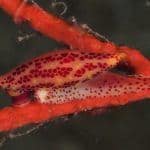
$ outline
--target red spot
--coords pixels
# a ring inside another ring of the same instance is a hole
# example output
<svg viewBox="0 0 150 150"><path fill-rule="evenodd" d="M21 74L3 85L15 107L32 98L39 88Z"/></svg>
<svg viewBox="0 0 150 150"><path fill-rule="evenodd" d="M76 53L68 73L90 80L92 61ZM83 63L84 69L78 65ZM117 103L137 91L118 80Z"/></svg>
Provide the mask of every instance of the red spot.
<svg viewBox="0 0 150 150"><path fill-rule="evenodd" d="M93 65L93 63L86 63L84 66L84 68L88 69L90 71L97 68L97 65Z"/></svg>
<svg viewBox="0 0 150 150"><path fill-rule="evenodd" d="M74 76L79 77L80 77L85 73L85 69L83 68L79 69L78 69L74 75Z"/></svg>
<svg viewBox="0 0 150 150"><path fill-rule="evenodd" d="M79 59L82 61L85 60L85 57L81 56Z"/></svg>

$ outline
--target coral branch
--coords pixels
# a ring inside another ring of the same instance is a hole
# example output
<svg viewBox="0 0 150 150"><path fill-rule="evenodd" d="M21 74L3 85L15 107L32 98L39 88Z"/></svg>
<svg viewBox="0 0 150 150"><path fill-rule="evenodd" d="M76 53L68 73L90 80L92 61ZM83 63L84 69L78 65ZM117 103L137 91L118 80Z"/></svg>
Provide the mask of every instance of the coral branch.
<svg viewBox="0 0 150 150"><path fill-rule="evenodd" d="M48 13L38 6L39 5L33 4L29 4L26 2L22 2L22 0L0 0L0 7L2 8L16 20L19 22L27 21L35 30L40 32L45 35L58 41L66 44L69 45L74 48L82 49L86 50L99 51L103 49L110 51L108 52L115 50L115 46L111 43L104 43L95 38L93 35L89 34L85 31L76 25L72 25L53 15Z"/></svg>
<svg viewBox="0 0 150 150"><path fill-rule="evenodd" d="M120 46L120 50L121 50L127 54L127 60L130 66L132 66L134 69L136 74L140 74L146 76L150 76L150 63L149 59L145 58L138 50L129 48L125 46L121 47Z"/></svg>

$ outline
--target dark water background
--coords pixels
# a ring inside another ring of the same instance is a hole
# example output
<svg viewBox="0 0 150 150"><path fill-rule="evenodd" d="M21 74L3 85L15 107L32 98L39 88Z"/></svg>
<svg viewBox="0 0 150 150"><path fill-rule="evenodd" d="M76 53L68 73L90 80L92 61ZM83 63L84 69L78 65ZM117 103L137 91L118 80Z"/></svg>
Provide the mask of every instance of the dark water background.
<svg viewBox="0 0 150 150"><path fill-rule="evenodd" d="M142 101L122 107L114 108L100 115L92 115L88 113L83 113L63 119L58 119L46 125L35 133L31 135L24 136L11 140L0 149L6 150L51 150L124 150L150 150L150 101ZM150 2L146 2L145 0L65 0L68 7L67 13L63 16L67 19L72 17L70 16L75 16L79 23L86 23L96 31L101 34L106 36L110 40L118 44L122 44L140 49L144 55L150 57ZM20 43L17 42L17 38L20 34L19 31L26 33L35 33L25 25L20 27L14 24L9 16L8 16L0 10L0 72L3 73L8 71L12 68L28 59L61 46L58 43L43 36L39 35L33 37ZM9 103L10 98L3 93L0 94L1 107ZM52 0L39 0L38 3L45 8L50 10L50 7Z"/></svg>

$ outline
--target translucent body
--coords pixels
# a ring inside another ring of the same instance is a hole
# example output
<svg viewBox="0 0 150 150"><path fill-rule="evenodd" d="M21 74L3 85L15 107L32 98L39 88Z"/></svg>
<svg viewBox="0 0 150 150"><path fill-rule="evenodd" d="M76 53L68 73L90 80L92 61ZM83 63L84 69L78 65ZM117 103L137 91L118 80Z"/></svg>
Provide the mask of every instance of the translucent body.
<svg viewBox="0 0 150 150"><path fill-rule="evenodd" d="M101 100L110 99L110 100L114 98L119 100L120 101L124 99L128 99L128 96L131 94L135 99L140 97L142 98L146 98L150 97L149 92L150 94L150 77L132 76L127 77L110 73L104 73L94 78L83 83L81 83L77 85L73 85L69 87L65 88L56 88L58 89L50 88L42 88L38 90L37 90L35 94L37 99L42 103L46 103L59 104L73 101L78 100L85 100L89 98L94 100L97 99Z"/></svg>

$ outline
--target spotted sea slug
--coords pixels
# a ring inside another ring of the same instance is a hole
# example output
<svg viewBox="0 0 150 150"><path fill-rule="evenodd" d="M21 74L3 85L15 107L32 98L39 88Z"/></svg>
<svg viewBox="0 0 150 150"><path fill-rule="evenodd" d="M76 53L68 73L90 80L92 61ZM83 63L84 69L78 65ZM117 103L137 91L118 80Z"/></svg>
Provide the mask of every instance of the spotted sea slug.
<svg viewBox="0 0 150 150"><path fill-rule="evenodd" d="M84 52L76 50L58 50L60 51L56 51L50 52L39 57L33 59L17 67L8 73L0 77L0 86L9 93L10 96L15 97L25 94L31 91L34 92L38 90L40 88L56 88L67 87L78 83L83 82L92 78L96 75L102 73L118 64L119 62L125 58L125 54L123 53L114 53L116 54L102 53Z"/></svg>
<svg viewBox="0 0 150 150"><path fill-rule="evenodd" d="M53 87L49 88L42 88L37 90L35 94L36 98L42 103L60 104L78 100L93 99L93 100L97 99L105 101L105 99L109 101L111 100L116 101L120 101L125 103L129 96L134 100L136 100L140 98L149 98L150 96L150 77L137 76L129 76L127 77L123 75L117 75L109 72L105 72L90 80L81 83L76 85L72 85L68 87L64 88L64 87L60 88L56 88L54 89Z"/></svg>

